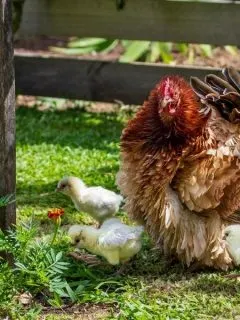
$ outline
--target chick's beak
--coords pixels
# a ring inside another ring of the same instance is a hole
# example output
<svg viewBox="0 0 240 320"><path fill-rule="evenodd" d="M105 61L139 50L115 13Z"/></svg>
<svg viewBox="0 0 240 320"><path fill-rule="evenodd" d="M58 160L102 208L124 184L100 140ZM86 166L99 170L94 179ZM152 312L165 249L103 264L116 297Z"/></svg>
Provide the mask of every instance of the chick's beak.
<svg viewBox="0 0 240 320"><path fill-rule="evenodd" d="M58 185L57 188L56 187L55 192L60 192L61 190L61 189Z"/></svg>

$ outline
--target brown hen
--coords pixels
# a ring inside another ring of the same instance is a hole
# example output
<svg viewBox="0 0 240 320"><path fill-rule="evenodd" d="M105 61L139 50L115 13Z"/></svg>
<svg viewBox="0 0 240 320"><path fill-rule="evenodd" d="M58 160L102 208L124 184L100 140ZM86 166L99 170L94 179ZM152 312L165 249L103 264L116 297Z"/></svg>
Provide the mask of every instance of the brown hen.
<svg viewBox="0 0 240 320"><path fill-rule="evenodd" d="M223 228L232 221L240 224L240 216L236 213L240 206L240 128L238 124L240 117L240 77L237 72L232 69L227 69L223 71L227 81L210 74L203 82L196 78L191 79L192 88L182 78L175 76L166 77L159 82L150 94L148 99L123 131L121 139L121 164L117 179L118 184L122 193L126 198L126 209L130 216L144 225L156 244L160 246L166 255L174 255L188 266L195 262L202 266L211 266L215 268L226 269L232 266L233 262L228 252L223 239Z"/></svg>

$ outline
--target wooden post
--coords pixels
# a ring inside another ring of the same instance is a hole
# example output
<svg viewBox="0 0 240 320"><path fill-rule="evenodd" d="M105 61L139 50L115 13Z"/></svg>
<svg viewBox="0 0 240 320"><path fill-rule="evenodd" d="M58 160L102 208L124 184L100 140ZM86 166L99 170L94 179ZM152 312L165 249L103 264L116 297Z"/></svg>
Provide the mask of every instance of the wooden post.
<svg viewBox="0 0 240 320"><path fill-rule="evenodd" d="M15 194L16 159L15 152L15 84L13 58L13 42L12 25L11 0L0 0L0 197L11 194ZM8 229L11 225L16 223L16 212L15 203L11 203L9 206L0 208L0 228L4 230Z"/></svg>

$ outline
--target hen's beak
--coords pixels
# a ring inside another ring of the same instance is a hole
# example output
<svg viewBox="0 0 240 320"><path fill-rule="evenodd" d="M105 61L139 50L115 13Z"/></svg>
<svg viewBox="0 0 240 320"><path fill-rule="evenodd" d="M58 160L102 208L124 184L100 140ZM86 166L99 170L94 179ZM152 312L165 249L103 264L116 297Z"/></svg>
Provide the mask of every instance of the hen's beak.
<svg viewBox="0 0 240 320"><path fill-rule="evenodd" d="M225 241L226 239L226 234L224 234L222 239Z"/></svg>
<svg viewBox="0 0 240 320"><path fill-rule="evenodd" d="M170 103L174 102L174 100L168 97L167 98L163 98L162 102L161 103L162 108L164 108Z"/></svg>

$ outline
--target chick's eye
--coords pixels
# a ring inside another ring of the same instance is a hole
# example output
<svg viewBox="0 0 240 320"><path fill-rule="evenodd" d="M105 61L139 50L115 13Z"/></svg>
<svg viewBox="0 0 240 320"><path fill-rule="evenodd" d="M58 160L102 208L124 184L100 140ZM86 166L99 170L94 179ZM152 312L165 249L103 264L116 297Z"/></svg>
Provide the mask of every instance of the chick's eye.
<svg viewBox="0 0 240 320"><path fill-rule="evenodd" d="M226 232L225 235L225 237L228 237L229 236L229 232Z"/></svg>
<svg viewBox="0 0 240 320"><path fill-rule="evenodd" d="M80 241L79 237L78 239L77 237L75 240L76 243L79 243Z"/></svg>

